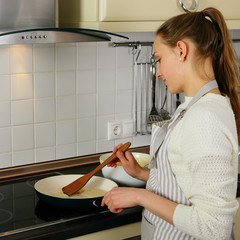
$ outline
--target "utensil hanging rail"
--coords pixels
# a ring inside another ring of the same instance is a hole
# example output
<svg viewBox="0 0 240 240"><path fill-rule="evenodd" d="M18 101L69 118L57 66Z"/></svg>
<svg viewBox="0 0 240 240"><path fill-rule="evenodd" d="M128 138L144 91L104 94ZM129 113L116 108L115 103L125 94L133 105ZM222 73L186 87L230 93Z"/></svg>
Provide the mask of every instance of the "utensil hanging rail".
<svg viewBox="0 0 240 240"><path fill-rule="evenodd" d="M138 41L136 42L113 42L112 45L114 47L131 47L136 49L140 46L152 46L153 44L153 42L142 42Z"/></svg>
<svg viewBox="0 0 240 240"><path fill-rule="evenodd" d="M114 42L110 44L113 47L127 47L131 48L131 53L132 51L133 56L137 56L134 59L134 64L133 68L134 72L134 103L133 103L135 110L133 116L135 123L135 133L142 135L148 134L151 132L148 128L147 122L148 108L149 89L150 69L150 63L148 59L146 62L137 62L142 49L142 47L151 47L152 51L151 52L151 56L153 49L153 42L143 42L137 41L135 42Z"/></svg>

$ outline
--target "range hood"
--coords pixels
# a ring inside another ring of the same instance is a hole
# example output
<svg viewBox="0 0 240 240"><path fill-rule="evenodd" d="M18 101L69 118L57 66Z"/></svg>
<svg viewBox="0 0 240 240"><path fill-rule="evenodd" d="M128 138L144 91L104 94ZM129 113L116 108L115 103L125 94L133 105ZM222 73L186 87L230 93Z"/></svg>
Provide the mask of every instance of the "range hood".
<svg viewBox="0 0 240 240"><path fill-rule="evenodd" d="M56 23L57 21L57 0L0 0L0 45L13 44L26 44L49 43L79 42L88 42L111 41L111 36L116 36L122 38L128 39L127 37L113 33L90 29L74 28L64 28L58 27Z"/></svg>

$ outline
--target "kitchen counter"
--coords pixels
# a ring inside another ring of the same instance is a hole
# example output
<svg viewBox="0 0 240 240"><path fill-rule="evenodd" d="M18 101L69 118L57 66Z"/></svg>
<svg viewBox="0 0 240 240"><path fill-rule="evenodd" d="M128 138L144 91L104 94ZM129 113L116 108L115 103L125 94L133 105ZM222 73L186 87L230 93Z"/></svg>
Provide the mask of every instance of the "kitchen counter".
<svg viewBox="0 0 240 240"><path fill-rule="evenodd" d="M50 207L38 199L33 187L34 183L39 179L58 174L84 174L89 172L95 168L99 163L97 160L90 163L75 165L74 166L56 167L50 171L42 171L29 175L28 174L0 180L0 211L5 207L12 211L13 215L16 215L16 220L12 220L8 223L0 212L0 239L9 240L25 239L48 240L60 240L72 238L96 232L114 228L141 221L142 208L138 206L136 207L126 209L118 214L111 213L106 207L95 207L88 209L83 209L69 210ZM31 204L32 213L27 211ZM13 175L17 173L18 176L20 172L18 168ZM102 172L98 172L96 176L102 176ZM24 219L21 223L19 220L20 217ZM23 188L17 189L18 185L22 186ZM12 185L8 190L7 185ZM238 197L240 193L238 188ZM11 195L13 199L8 198ZM100 206L100 202L97 204Z"/></svg>
<svg viewBox="0 0 240 240"><path fill-rule="evenodd" d="M4 213L8 213L14 217L14 219L9 218L7 219L0 213L0 239L9 240L25 239L48 240L60 240L67 239L117 227L141 221L142 207L135 207L126 209L117 214L111 213L106 207L100 207L100 200L98 204L99 208L94 206L88 209L59 209L49 206L37 198L34 188L34 183L40 179L50 176L61 174L84 174L89 172L95 168L100 163L97 161L93 161L92 163L76 166L61 167L61 168L43 172L42 170L38 173L24 175L3 179L0 180L0 210ZM98 176L102 176L101 171L96 174ZM19 168L13 175L13 177L15 173L19 174Z"/></svg>

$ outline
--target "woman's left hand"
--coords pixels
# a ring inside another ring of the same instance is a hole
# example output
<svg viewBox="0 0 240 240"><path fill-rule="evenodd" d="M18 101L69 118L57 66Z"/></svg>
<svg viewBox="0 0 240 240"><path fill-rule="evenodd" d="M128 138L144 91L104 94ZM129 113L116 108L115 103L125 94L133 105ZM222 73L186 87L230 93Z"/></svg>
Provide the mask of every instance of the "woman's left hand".
<svg viewBox="0 0 240 240"><path fill-rule="evenodd" d="M101 206L107 205L109 210L114 213L117 213L121 212L124 208L133 207L139 205L138 202L138 197L143 189L134 188L124 187L114 187L113 189L105 194L102 200Z"/></svg>

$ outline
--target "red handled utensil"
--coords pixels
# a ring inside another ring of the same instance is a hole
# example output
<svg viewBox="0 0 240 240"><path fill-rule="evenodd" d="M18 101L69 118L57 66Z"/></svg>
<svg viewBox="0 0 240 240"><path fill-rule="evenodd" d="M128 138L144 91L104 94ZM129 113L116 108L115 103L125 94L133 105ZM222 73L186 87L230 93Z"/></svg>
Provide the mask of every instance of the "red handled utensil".
<svg viewBox="0 0 240 240"><path fill-rule="evenodd" d="M72 195L77 192L81 189L83 188L93 175L94 175L104 167L117 158L116 154L113 154L109 157L102 163L93 170L87 174L77 179L71 183L66 186L62 188L63 192L69 196ZM131 144L130 142L127 142L123 145L118 149L123 152L127 151Z"/></svg>

